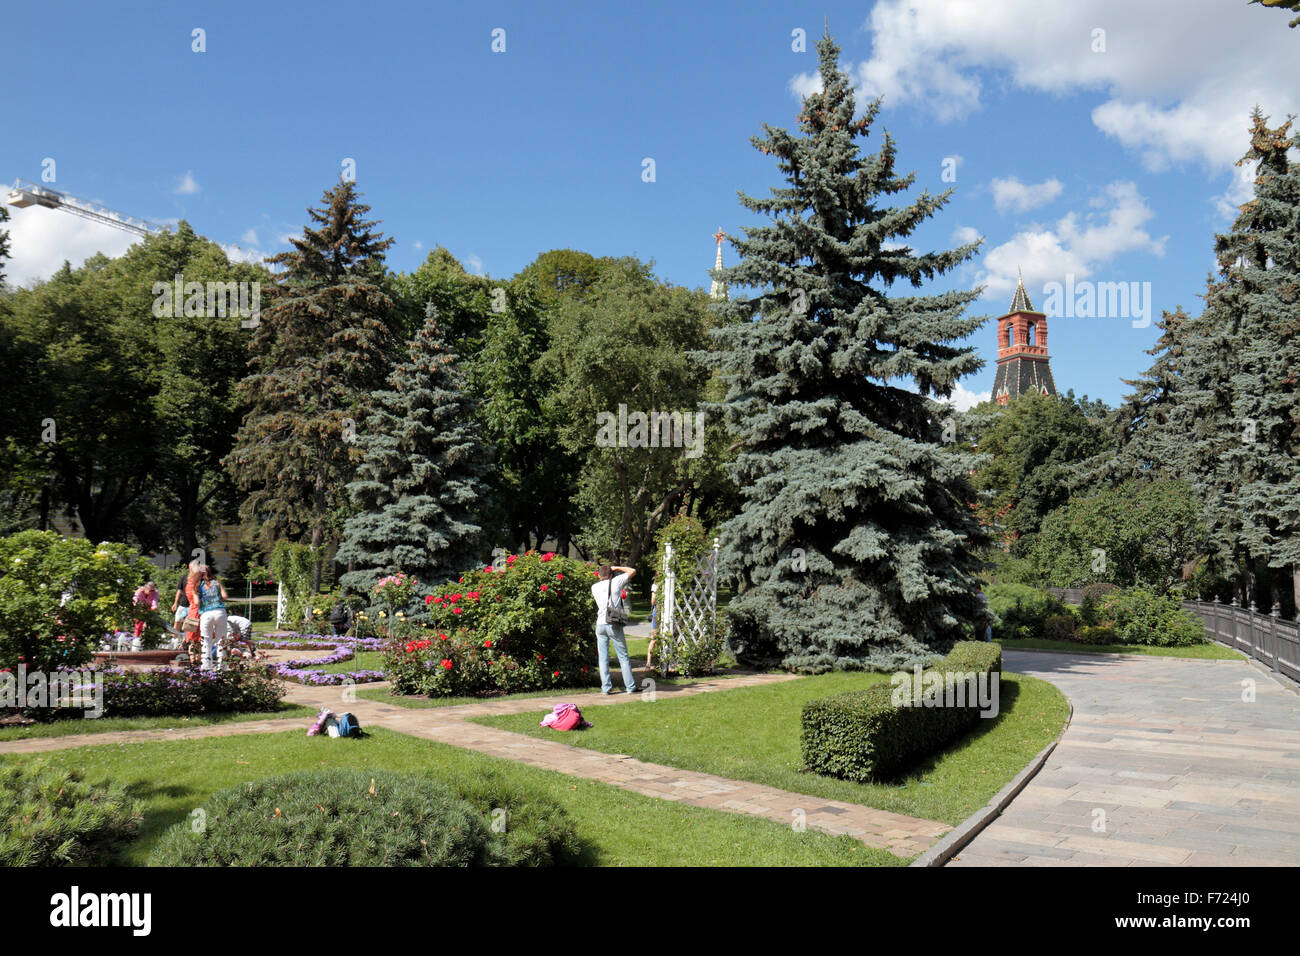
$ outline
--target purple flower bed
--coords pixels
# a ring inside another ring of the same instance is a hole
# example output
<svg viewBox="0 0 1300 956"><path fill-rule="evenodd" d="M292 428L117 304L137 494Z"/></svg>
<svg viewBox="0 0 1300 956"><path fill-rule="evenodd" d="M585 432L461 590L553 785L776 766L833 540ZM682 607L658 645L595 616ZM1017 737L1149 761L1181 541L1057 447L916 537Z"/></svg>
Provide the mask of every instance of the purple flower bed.
<svg viewBox="0 0 1300 956"><path fill-rule="evenodd" d="M103 717L147 716L186 716L204 713L273 711L277 709L284 692L282 688L260 671L241 668L232 668L220 673L161 667L143 671L127 671L121 668L88 668L83 671L63 668L59 671L81 674L92 670L103 676L104 698ZM84 717L84 708L38 708L24 714L39 720Z"/></svg>
<svg viewBox="0 0 1300 956"><path fill-rule="evenodd" d="M258 641L258 647L264 649L289 649L300 650L313 649L330 650L334 653L315 659L297 659L265 665L269 674L278 678L314 686L330 686L348 683L365 683L387 680L387 675L382 671L364 669L346 672L324 672L323 667L353 659L358 651L382 651L388 642L384 639L372 638L338 637L323 635L300 635L294 639L283 641Z"/></svg>

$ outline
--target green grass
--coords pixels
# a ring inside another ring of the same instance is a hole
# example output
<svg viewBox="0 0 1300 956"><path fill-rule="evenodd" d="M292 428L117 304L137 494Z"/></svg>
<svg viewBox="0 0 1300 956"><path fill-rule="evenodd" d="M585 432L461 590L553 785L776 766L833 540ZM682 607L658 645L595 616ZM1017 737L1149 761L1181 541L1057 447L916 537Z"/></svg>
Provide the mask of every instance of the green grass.
<svg viewBox="0 0 1300 956"><path fill-rule="evenodd" d="M1128 654L1197 659L1226 660L1244 660L1246 656L1221 644L1211 643L1182 647L1166 647L1139 645L1089 645L1071 641L1039 639L1007 639L999 638L998 642L1006 649L1065 651L1081 653L1114 654Z"/></svg>
<svg viewBox="0 0 1300 956"><path fill-rule="evenodd" d="M383 652L358 652L351 659L333 664L326 665L318 669L326 673L350 672L360 670L372 670L383 671L384 656Z"/></svg>
<svg viewBox="0 0 1300 956"><path fill-rule="evenodd" d="M836 837L813 831L795 832L791 825L659 800L592 781L534 768L377 728L360 740L308 738L301 732L88 747L39 755L40 759L57 766L81 770L91 782L110 779L126 786L130 794L145 805L141 837L125 850L121 863L142 866L161 832L170 825L187 820L213 791L265 776L320 767L372 768L433 775L441 779L478 778L491 769L509 781L541 788L567 809L585 846L583 863L606 866L772 866L903 865L906 861L845 836Z"/></svg>
<svg viewBox="0 0 1300 956"><path fill-rule="evenodd" d="M279 710L265 712L206 714L187 717L168 716L156 717L112 717L58 720L51 722L0 728L0 741L6 741L137 730L179 729L223 723L233 723L271 719L311 719L317 714L315 709L281 702Z"/></svg>
<svg viewBox="0 0 1300 956"><path fill-rule="evenodd" d="M1065 697L1045 680L1003 673L999 717L985 720L962 740L918 766L905 778L889 784L860 784L801 772L801 707L806 700L867 687L889 679L885 674L835 673L764 686L714 692L689 698L605 707L587 716L595 726L579 733L558 733L540 728L533 713L476 718L474 722L683 769L711 773L829 799L841 800L956 825L984 804L1061 731L1069 712Z"/></svg>

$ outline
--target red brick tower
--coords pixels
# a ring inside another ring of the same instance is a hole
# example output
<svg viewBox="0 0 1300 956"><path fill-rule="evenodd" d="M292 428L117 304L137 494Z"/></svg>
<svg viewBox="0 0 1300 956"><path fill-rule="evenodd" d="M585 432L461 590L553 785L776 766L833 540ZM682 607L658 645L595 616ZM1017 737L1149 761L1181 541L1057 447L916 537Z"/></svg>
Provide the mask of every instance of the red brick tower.
<svg viewBox="0 0 1300 956"><path fill-rule="evenodd" d="M993 399L1000 405L1005 405L1013 398L1032 391L1045 395L1057 394L1049 362L1046 314L1034 311L1021 277L1018 282L1009 313L998 319L998 342L997 367L993 389Z"/></svg>

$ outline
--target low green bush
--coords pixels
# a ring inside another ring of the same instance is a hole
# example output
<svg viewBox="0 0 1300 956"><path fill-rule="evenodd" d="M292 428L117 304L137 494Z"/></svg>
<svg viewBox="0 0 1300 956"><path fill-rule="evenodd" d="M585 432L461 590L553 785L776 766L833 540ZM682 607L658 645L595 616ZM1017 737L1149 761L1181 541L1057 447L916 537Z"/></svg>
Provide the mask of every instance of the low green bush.
<svg viewBox="0 0 1300 956"><path fill-rule="evenodd" d="M1105 599L1120 590L1117 586L1108 582L1095 582L1083 587L1080 611L1080 619L1084 625L1096 625L1101 623L1100 614L1100 605Z"/></svg>
<svg viewBox="0 0 1300 956"><path fill-rule="evenodd" d="M1049 615L1044 619L1043 634L1046 639L1059 641L1074 640L1076 635L1076 620L1072 614Z"/></svg>
<svg viewBox="0 0 1300 956"><path fill-rule="evenodd" d="M1102 602L1098 613L1103 622L1117 634L1120 643L1153 646L1189 646L1206 642L1207 638L1203 623L1197 615L1184 609L1176 598L1159 595L1145 588L1134 588L1108 595Z"/></svg>
<svg viewBox="0 0 1300 956"><path fill-rule="evenodd" d="M177 824L164 833L150 856L150 866L505 866L550 865L566 861L579 849L576 836L564 810L549 797L510 786L492 776L451 784L423 776L385 771L331 769L274 776L212 794L198 816Z"/></svg>
<svg viewBox="0 0 1300 956"><path fill-rule="evenodd" d="M997 643L959 642L949 654L924 673L921 688L915 687L914 672L896 674L890 683L875 685L869 689L806 702L802 712L802 751L805 770L858 782L872 782L894 778L916 761L941 750L975 725L980 718L980 706L971 694L964 702L934 701L927 692L925 674L946 675L989 675L994 688L1000 685L1002 647ZM969 691L969 682L959 686Z"/></svg>
<svg viewBox="0 0 1300 956"><path fill-rule="evenodd" d="M1084 625L1075 632L1074 640L1080 643L1094 645L1110 645L1119 643L1119 638L1115 631L1108 626Z"/></svg>
<svg viewBox="0 0 1300 956"><path fill-rule="evenodd" d="M1020 584L993 584L986 591L990 610L995 615L994 632L995 639L1043 639L1046 635L1047 618L1070 613L1059 599L1040 589Z"/></svg>
<svg viewBox="0 0 1300 956"><path fill-rule="evenodd" d="M52 768L40 763L30 764L7 763L0 766L0 866L106 865L114 852L137 836L143 817L139 805L129 800L122 786L89 785L77 772Z"/></svg>

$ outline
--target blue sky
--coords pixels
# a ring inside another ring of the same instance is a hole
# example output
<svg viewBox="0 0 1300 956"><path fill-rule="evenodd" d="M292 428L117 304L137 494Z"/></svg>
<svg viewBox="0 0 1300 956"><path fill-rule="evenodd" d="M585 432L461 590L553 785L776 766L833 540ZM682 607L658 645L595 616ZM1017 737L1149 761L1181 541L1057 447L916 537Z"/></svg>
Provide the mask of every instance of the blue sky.
<svg viewBox="0 0 1300 956"><path fill-rule="evenodd" d="M567 247L654 260L660 277L687 286L708 286L716 228L733 231L753 222L735 196L779 185L775 164L748 143L763 122L790 128L816 68L815 43L826 17L860 90L886 96L881 124L898 140L901 168L915 170L918 190L956 188L949 205L914 238L917 249L948 247L976 233L987 240L979 256L935 287L989 288L977 311L993 317L1006 310L1019 267L1036 306L1048 281L1149 283L1153 318L1179 304L1195 312L1212 259L1212 239L1249 191L1231 163L1244 152L1248 110L1257 102L1276 120L1300 109L1300 30L1287 30L1288 14L1229 0L1098 0L1060 5L1008 0L884 0L862 3L481 4L465 9L439 4L327 3L305 5L234 2L151 4L50 3L2 44L7 113L0 126L0 180L41 179L44 159L55 160L54 187L157 222L186 218L200 232L247 257L279 252L350 157L372 213L394 240L390 266L410 270L439 243L476 271L508 276L548 248ZM1049 342L1057 386L1115 402L1144 367L1157 330L1132 315L1051 318ZM120 255L131 236L35 207L14 211L11 281L28 282L97 250ZM972 339L989 363L963 383L961 403L990 389L994 368L994 323ZM797 28L807 32L807 52L792 50ZM205 52L192 51L194 29L205 30ZM645 158L655 161L655 182L641 179ZM491 50L497 28L505 30L505 52Z"/></svg>

